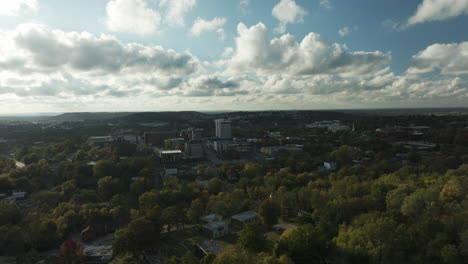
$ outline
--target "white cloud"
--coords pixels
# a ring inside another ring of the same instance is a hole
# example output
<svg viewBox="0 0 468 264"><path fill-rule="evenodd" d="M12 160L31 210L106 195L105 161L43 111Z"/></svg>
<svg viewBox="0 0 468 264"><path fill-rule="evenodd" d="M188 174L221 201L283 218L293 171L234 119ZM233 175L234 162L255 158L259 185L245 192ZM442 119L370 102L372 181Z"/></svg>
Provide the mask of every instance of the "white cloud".
<svg viewBox="0 0 468 264"><path fill-rule="evenodd" d="M250 4L250 0L240 0L239 5L239 6L244 8L248 6Z"/></svg>
<svg viewBox="0 0 468 264"><path fill-rule="evenodd" d="M338 30L338 34L343 37L348 35L354 31L358 30L358 27L354 26L356 27L350 27L346 26Z"/></svg>
<svg viewBox="0 0 468 264"><path fill-rule="evenodd" d="M332 7L330 0L320 0L320 6L327 9L331 9Z"/></svg>
<svg viewBox="0 0 468 264"><path fill-rule="evenodd" d="M196 5L197 0L160 0L159 5L166 8L167 10L165 17L166 23L173 26L179 26L181 27L185 25L185 17L188 12Z"/></svg>
<svg viewBox="0 0 468 264"><path fill-rule="evenodd" d="M457 75L468 74L468 42L461 42L463 43L441 44L433 44L412 57L412 65L408 71L411 73L426 73L438 70L443 74L448 75Z"/></svg>
<svg viewBox="0 0 468 264"><path fill-rule="evenodd" d="M423 0L423 2L419 5L415 14L409 18L407 24L412 25L432 21L441 21L464 14L468 14L468 0Z"/></svg>
<svg viewBox="0 0 468 264"><path fill-rule="evenodd" d="M160 89L167 89L177 84L176 80L182 76L187 77L203 68L202 63L190 54L182 54L156 46L144 46L136 43L124 44L111 36L105 35L95 36L86 32L66 32L59 30L51 30L43 25L33 24L22 24L13 31L0 32L0 93L11 93L20 96L49 96L92 95L103 93L114 96L122 95L129 91Z"/></svg>
<svg viewBox="0 0 468 264"><path fill-rule="evenodd" d="M148 7L146 0L112 0L107 3L106 10L107 15L105 22L109 30L117 32L126 32L139 34L141 35L154 33L159 27L161 20L160 14L156 11Z"/></svg>
<svg viewBox="0 0 468 264"><path fill-rule="evenodd" d="M24 11L28 11L29 10L34 11L38 10L39 6L38 1L36 0L4 0L0 5L0 15L12 16L16 16L20 13Z"/></svg>
<svg viewBox="0 0 468 264"><path fill-rule="evenodd" d="M279 26L274 30L278 33L284 33L286 30L287 24L294 23L302 23L304 17L307 13L303 8L296 4L295 0L281 0L278 4L273 7L272 14L273 16L280 21Z"/></svg>
<svg viewBox="0 0 468 264"><path fill-rule="evenodd" d="M221 39L224 39L225 35L224 28L223 28L227 20L223 17L216 17L211 20L206 20L202 18L198 17L194 23L191 29L191 34L198 36L205 32L214 31L218 33Z"/></svg>
<svg viewBox="0 0 468 264"><path fill-rule="evenodd" d="M223 52L221 56L225 58L230 57L233 53L234 55L234 49L231 47L226 47Z"/></svg>
<svg viewBox="0 0 468 264"><path fill-rule="evenodd" d="M356 51L358 52L351 52L347 51L347 46L335 43L329 43L316 33L309 33L299 44L292 35L288 34L270 40L268 34L268 30L264 24L260 23L249 28L241 23L237 26L238 36L236 39L236 51L230 63L230 70L244 72L242 71L253 72L263 75L268 75L274 73L279 73L295 75L336 74L345 75L368 74L379 70L389 64L391 59L391 54L378 51L370 52Z"/></svg>

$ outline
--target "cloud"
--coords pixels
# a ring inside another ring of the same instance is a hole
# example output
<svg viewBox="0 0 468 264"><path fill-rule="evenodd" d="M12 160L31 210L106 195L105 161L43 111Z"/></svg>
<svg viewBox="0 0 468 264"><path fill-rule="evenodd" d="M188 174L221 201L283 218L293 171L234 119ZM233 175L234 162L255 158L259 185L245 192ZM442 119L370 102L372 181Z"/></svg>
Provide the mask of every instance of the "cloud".
<svg viewBox="0 0 468 264"><path fill-rule="evenodd" d="M203 75L198 77L187 80L181 85L178 92L175 93L178 95L192 97L200 97L219 96L224 97L229 96L246 95L250 93L256 83L255 81L246 76L234 76L229 78L225 78L220 76L214 75Z"/></svg>
<svg viewBox="0 0 468 264"><path fill-rule="evenodd" d="M198 17L194 23L191 29L191 34L196 36L200 36L201 34L205 32L214 31L218 33L221 39L224 39L225 35L224 28L223 28L227 20L223 17L216 17L211 20L206 20L202 18Z"/></svg>
<svg viewBox="0 0 468 264"><path fill-rule="evenodd" d="M457 75L468 74L468 42L460 42L462 43L442 44L433 44L412 57L412 64L408 71L411 73L426 73L438 70L445 75Z"/></svg>
<svg viewBox="0 0 468 264"><path fill-rule="evenodd" d="M160 14L156 11L148 7L146 0L112 0L107 3L106 10L107 17L105 18L105 22L109 30L116 32L122 32L135 33L141 35L154 33L159 27L161 20Z"/></svg>
<svg viewBox="0 0 468 264"><path fill-rule="evenodd" d="M338 34L343 37L348 35L352 32L358 30L358 27L354 26L356 27L350 27L346 26L338 30Z"/></svg>
<svg viewBox="0 0 468 264"><path fill-rule="evenodd" d="M181 27L185 25L185 17L188 12L196 5L197 0L160 0L159 6L167 8L167 11L165 17L166 23L173 26L177 26Z"/></svg>
<svg viewBox="0 0 468 264"><path fill-rule="evenodd" d="M20 53L25 55L17 59L26 59L26 66L39 71L52 71L65 69L77 72L86 72L93 74L130 73L141 70L166 74L189 74L195 72L198 66L197 60L189 54L180 54L170 50L165 50L158 46L149 47L134 43L124 44L120 42L112 36L102 35L98 37L86 32L66 32L58 30L51 30L42 25L34 24L23 24L18 27L12 37L13 41Z"/></svg>
<svg viewBox="0 0 468 264"><path fill-rule="evenodd" d="M230 57L233 53L234 55L234 49L231 47L226 47L223 52L221 56L221 57L226 58Z"/></svg>
<svg viewBox="0 0 468 264"><path fill-rule="evenodd" d="M320 6L327 9L331 9L332 7L330 0L320 0Z"/></svg>
<svg viewBox="0 0 468 264"><path fill-rule="evenodd" d="M280 21L279 25L275 30L275 32L280 33L284 33L286 30L287 24L294 23L303 23L303 19L307 12L303 8L296 4L295 0L281 0L278 4L273 7L272 14L273 16Z"/></svg>
<svg viewBox="0 0 468 264"><path fill-rule="evenodd" d="M340 74L345 75L369 74L373 72L378 71L389 64L391 60L391 54L378 51L368 52L360 51L352 52L348 51L346 45L342 45L337 43L330 43L323 39L319 34L310 32L299 44L292 35L288 34L270 40L268 34L268 30L264 24L260 23L249 28L242 23L237 26L238 36L236 39L236 51L229 64L230 70L240 72L255 72L261 75L266 75L274 73L280 73L292 75Z"/></svg>
<svg viewBox="0 0 468 264"><path fill-rule="evenodd" d="M419 5L415 14L408 19L407 24L408 26L432 21L441 21L465 14L468 14L468 0L423 0L423 2Z"/></svg>
<svg viewBox="0 0 468 264"><path fill-rule="evenodd" d="M21 12L30 11L36 11L39 9L39 5L37 0L4 0L6 1L2 1L0 9L0 15L12 16L16 16L20 14Z"/></svg>
<svg viewBox="0 0 468 264"><path fill-rule="evenodd" d="M66 32L59 30L52 30L43 25L33 24L21 24L14 31L0 32L0 86L4 93L13 93L19 96L44 96L82 95L95 94L105 90L116 89L120 91L137 89L142 91L155 89L166 90L174 87L181 83L180 78L189 76L196 73L204 67L202 62L188 53L178 53L172 50L166 50L158 46L145 46L134 43L124 44L112 36L104 35L96 36L86 32Z"/></svg>
<svg viewBox="0 0 468 264"><path fill-rule="evenodd" d="M388 29L388 30L395 31L399 31L404 30L405 26L400 24L400 23L395 21L391 19L387 19L382 22L382 26Z"/></svg>

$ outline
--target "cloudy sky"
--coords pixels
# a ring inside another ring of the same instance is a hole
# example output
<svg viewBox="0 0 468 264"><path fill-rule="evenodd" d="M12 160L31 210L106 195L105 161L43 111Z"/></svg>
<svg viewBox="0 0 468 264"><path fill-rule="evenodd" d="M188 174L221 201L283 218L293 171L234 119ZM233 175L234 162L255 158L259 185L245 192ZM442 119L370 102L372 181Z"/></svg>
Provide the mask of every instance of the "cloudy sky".
<svg viewBox="0 0 468 264"><path fill-rule="evenodd" d="M383 108L398 107L447 107L468 106L468 0L168 0L0 0L0 114L43 112L92 111L227 110Z"/></svg>

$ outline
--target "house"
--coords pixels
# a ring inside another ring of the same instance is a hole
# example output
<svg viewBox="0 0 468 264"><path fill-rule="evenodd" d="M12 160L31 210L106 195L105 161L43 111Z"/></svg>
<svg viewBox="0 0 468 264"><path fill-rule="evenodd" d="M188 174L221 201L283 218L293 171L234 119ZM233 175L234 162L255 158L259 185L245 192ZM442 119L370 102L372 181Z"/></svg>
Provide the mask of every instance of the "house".
<svg viewBox="0 0 468 264"><path fill-rule="evenodd" d="M207 223L222 221L223 219L224 218L220 215L215 213L200 217L201 222L204 224L209 224Z"/></svg>
<svg viewBox="0 0 468 264"><path fill-rule="evenodd" d="M216 222L211 222L202 226L203 234L208 237L212 239L216 239L224 236L228 234L229 233L228 224L222 221L214 221Z"/></svg>
<svg viewBox="0 0 468 264"><path fill-rule="evenodd" d="M241 229L245 227L248 224L256 222L258 220L258 216L257 212L253 211L248 211L232 216L231 217L231 225L236 228Z"/></svg>
<svg viewBox="0 0 468 264"><path fill-rule="evenodd" d="M201 258L206 255L211 254L217 255L223 251L224 247L215 241L211 240L206 240L195 244L196 250L195 252L196 256L200 257Z"/></svg>
<svg viewBox="0 0 468 264"><path fill-rule="evenodd" d="M323 169L327 171L335 171L337 169L337 165L336 162L324 162L323 165Z"/></svg>
<svg viewBox="0 0 468 264"><path fill-rule="evenodd" d="M183 155L183 154L181 150L164 150L159 152L159 158L160 156L161 163L165 164L172 163L176 163L180 161L182 159Z"/></svg>

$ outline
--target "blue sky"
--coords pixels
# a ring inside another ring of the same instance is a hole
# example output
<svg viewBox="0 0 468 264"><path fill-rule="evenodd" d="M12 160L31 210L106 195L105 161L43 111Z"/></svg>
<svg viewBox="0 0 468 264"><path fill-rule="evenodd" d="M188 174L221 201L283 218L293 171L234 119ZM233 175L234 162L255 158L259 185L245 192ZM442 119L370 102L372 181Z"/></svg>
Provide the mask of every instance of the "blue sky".
<svg viewBox="0 0 468 264"><path fill-rule="evenodd" d="M19 112L203 110L315 109L334 108L425 107L468 106L468 14L468 0L222 0L10 0L0 10L0 88L1 111L6 113Z"/></svg>

